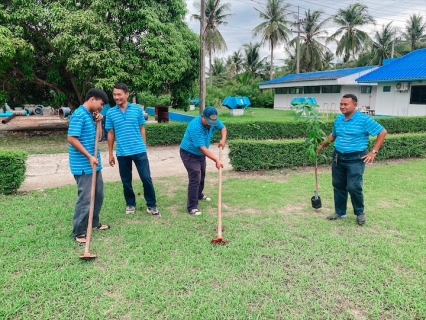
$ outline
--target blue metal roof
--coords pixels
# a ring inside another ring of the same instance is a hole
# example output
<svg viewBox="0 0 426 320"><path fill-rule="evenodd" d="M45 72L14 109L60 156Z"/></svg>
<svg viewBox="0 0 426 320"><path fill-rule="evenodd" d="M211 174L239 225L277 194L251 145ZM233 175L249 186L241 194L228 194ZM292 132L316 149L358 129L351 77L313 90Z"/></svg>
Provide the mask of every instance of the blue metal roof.
<svg viewBox="0 0 426 320"><path fill-rule="evenodd" d="M345 69L331 70L312 72L306 73L292 74L260 83L259 85L265 85L282 83L286 83L304 81L329 80L334 80L357 73L370 69L374 68L374 66L365 66L367 67L347 68Z"/></svg>
<svg viewBox="0 0 426 320"><path fill-rule="evenodd" d="M424 49L419 49L411 52L399 58L395 59L388 64L381 67L356 79L357 82L384 82L407 81L411 81L426 80L426 48Z"/></svg>

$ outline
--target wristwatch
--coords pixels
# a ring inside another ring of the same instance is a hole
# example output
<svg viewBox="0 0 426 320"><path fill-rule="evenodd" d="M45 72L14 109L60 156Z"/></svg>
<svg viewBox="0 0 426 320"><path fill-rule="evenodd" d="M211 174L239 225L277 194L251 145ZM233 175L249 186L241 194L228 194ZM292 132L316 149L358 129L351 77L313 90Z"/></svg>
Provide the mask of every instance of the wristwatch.
<svg viewBox="0 0 426 320"><path fill-rule="evenodd" d="M372 148L372 153L375 154L379 153L377 152L379 151L377 151L373 149Z"/></svg>

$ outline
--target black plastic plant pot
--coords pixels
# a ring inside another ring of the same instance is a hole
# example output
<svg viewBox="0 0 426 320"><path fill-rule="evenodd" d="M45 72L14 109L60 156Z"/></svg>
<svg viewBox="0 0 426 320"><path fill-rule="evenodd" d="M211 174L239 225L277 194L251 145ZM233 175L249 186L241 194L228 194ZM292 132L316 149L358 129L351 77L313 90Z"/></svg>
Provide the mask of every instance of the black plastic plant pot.
<svg viewBox="0 0 426 320"><path fill-rule="evenodd" d="M315 196L314 195L311 199L312 206L314 209L318 209L322 207L321 198L318 196L315 200Z"/></svg>

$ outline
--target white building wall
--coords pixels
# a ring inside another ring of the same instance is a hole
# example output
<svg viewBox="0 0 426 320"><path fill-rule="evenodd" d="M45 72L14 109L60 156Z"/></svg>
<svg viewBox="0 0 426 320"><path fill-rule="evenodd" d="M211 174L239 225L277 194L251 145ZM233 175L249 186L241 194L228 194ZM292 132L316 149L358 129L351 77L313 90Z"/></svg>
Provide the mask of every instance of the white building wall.
<svg viewBox="0 0 426 320"><path fill-rule="evenodd" d="M410 104L410 96L411 92L410 89L406 91L399 91L395 90L396 82L391 83L380 83L377 88L377 96L376 115L406 116L426 116L426 105ZM391 92L383 92L383 86L391 86ZM413 82L409 85L416 85L422 84L421 82Z"/></svg>
<svg viewBox="0 0 426 320"><path fill-rule="evenodd" d="M306 94L294 95L296 94L274 94L274 109L287 110L291 108L291 100L296 97L311 97L315 98L319 106L321 111L328 112L340 113L339 107L341 98L344 94L355 94L358 98L359 103L357 104L360 106L370 106L370 110L375 110L376 97L377 93L377 86L372 86L372 94L361 94L361 87L358 85L347 86L341 85L341 92L336 94L332 93Z"/></svg>

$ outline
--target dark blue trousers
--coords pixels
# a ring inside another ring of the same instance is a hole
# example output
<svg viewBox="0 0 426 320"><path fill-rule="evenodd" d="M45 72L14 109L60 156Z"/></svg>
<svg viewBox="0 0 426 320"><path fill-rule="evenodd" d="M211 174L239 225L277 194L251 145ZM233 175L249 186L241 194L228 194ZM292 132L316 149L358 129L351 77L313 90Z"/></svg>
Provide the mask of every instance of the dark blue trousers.
<svg viewBox="0 0 426 320"><path fill-rule="evenodd" d="M194 209L198 209L198 204L200 198L201 200L204 196L203 192L205 180L206 166L206 158L204 155L202 156L195 155L180 148L180 155L184 165L187 171L189 180L188 187L188 191L187 208L188 212Z"/></svg>
<svg viewBox="0 0 426 320"><path fill-rule="evenodd" d="M361 158L366 155L366 151L349 153L340 153L335 150L332 155L333 159L332 164L332 182L334 190L335 213L339 215L345 215L347 208L348 193L350 194L351 200L355 215L360 215L364 213L363 179L363 175L365 168L365 164Z"/></svg>
<svg viewBox="0 0 426 320"><path fill-rule="evenodd" d="M143 186L144 196L146 203L148 207L156 207L156 197L154 188L150 173L149 163L146 152L141 153L127 156L117 156L119 167L119 171L121 179L123 186L123 190L126 203L127 206L136 206L136 199L135 194L133 190L132 183L132 163L134 162L140 178L142 182Z"/></svg>

